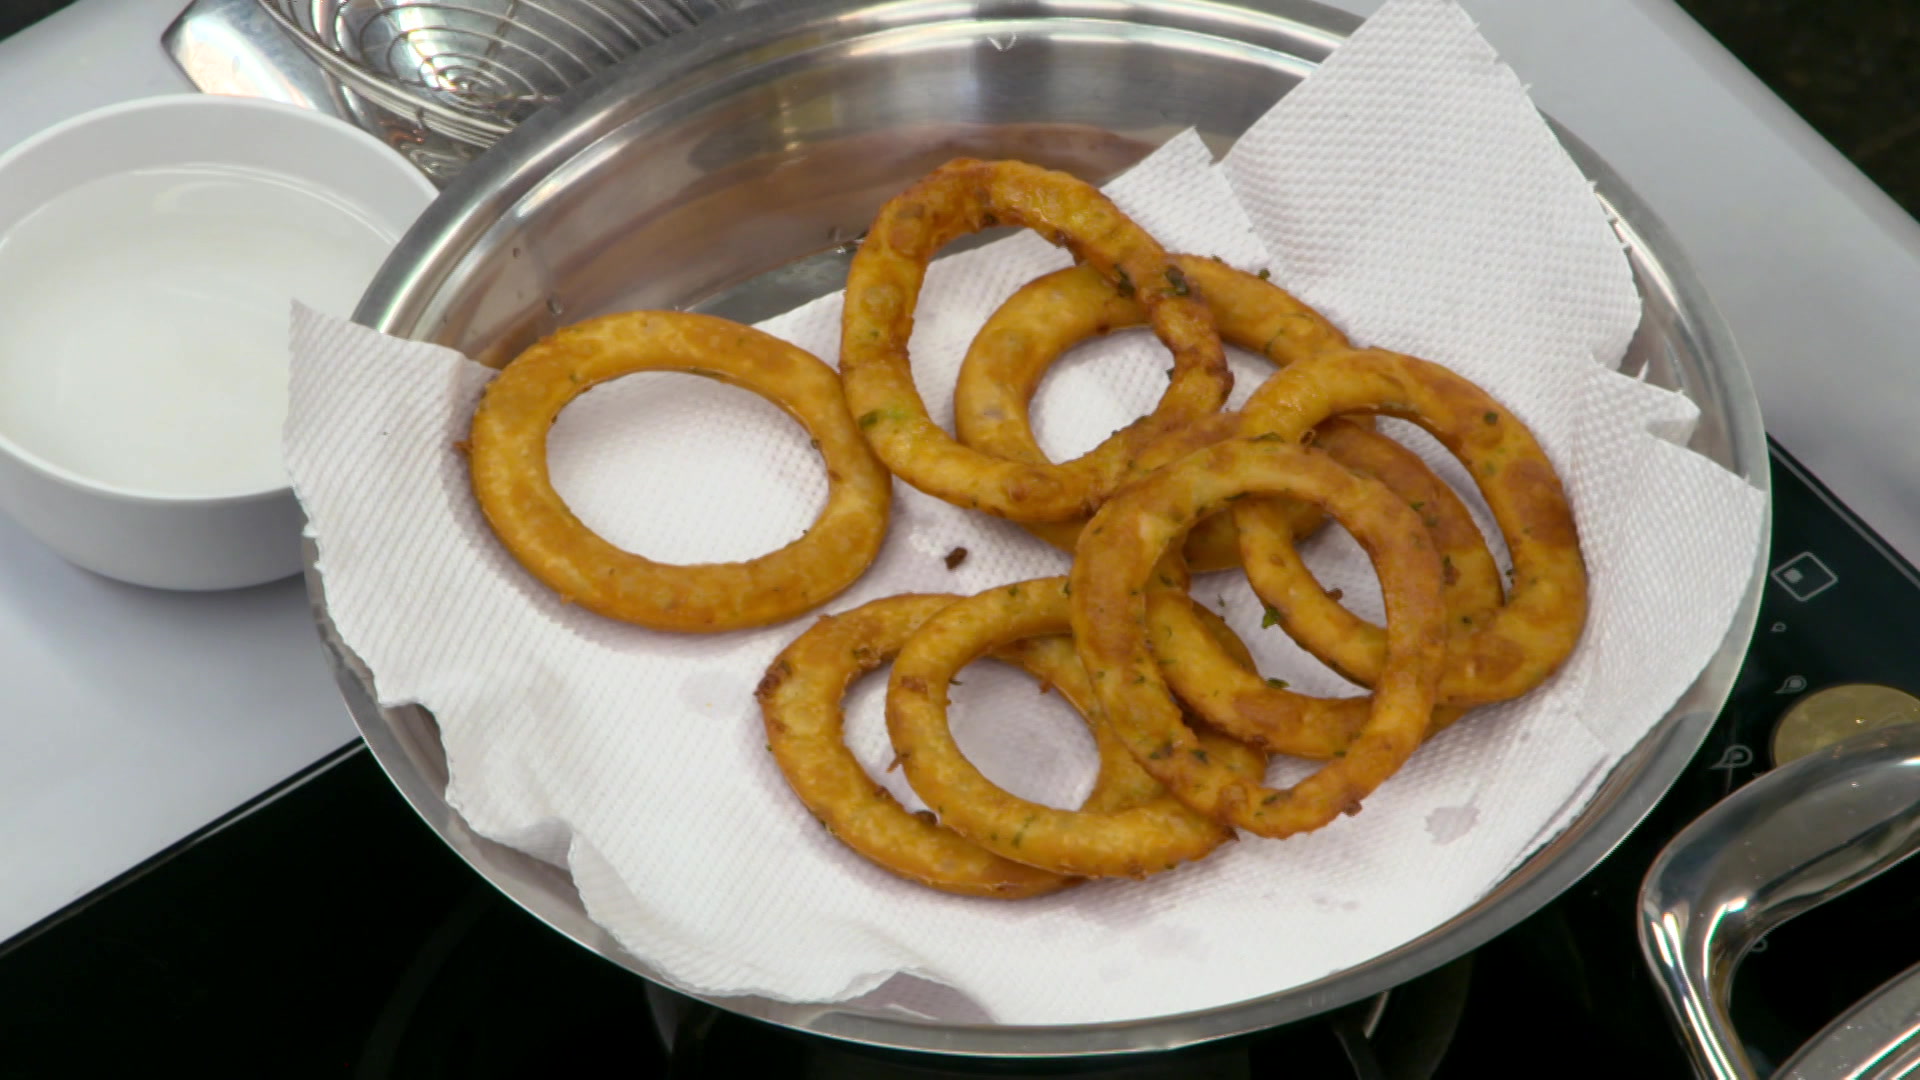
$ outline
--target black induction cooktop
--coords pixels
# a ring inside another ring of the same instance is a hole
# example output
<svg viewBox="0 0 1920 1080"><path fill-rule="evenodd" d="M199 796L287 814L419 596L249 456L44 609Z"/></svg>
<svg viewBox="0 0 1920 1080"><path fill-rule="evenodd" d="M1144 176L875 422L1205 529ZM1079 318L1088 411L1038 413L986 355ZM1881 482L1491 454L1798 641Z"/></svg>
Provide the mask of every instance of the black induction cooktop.
<svg viewBox="0 0 1920 1080"><path fill-rule="evenodd" d="M1776 446L1773 561L1757 634L1727 710L1688 770L1650 817L1597 871L1536 915L1478 951L1387 996L1305 1023L1164 1056L1072 1063L986 1063L882 1053L791 1034L656 988L550 932L474 875L417 818L356 743L0 948L0 1077L76 1077L183 1072L202 1077L548 1077L616 1072L626 1076L933 1077L953 1075L1437 1080L1539 1074L1541 1046L1558 1046L1551 1075L1662 1078L1691 1075L1639 959L1633 916L1638 880L1663 842L1702 810L1769 767L1772 728L1791 703L1831 685L1870 681L1920 691L1910 643L1920 639L1920 579ZM1886 943L1910 940L1920 916L1920 861L1778 931L1739 973L1734 1012L1758 1062L1778 1062L1848 1004L1917 958Z"/></svg>

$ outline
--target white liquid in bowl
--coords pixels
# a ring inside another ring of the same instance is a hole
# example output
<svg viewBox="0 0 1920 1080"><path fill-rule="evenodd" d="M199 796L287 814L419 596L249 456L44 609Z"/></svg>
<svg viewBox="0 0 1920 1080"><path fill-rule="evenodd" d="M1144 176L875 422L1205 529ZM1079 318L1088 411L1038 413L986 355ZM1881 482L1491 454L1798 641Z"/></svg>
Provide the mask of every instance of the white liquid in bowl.
<svg viewBox="0 0 1920 1080"><path fill-rule="evenodd" d="M141 494L206 497L261 492L285 485L279 442L286 409L288 318L293 298L335 315L347 315L396 239L351 206L268 173L211 165L151 169L97 179L51 200L0 235L0 435L33 455L94 482Z"/></svg>

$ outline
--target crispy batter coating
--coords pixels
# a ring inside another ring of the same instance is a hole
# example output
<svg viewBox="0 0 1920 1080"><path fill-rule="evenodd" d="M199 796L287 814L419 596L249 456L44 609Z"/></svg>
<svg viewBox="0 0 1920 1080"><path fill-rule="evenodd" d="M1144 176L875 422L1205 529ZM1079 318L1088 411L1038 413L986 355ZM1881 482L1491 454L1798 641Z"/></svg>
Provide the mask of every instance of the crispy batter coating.
<svg viewBox="0 0 1920 1080"><path fill-rule="evenodd" d="M1071 629L1106 719L1146 769L1191 807L1257 835L1279 838L1323 827L1343 813L1357 813L1363 799L1404 764L1427 732L1445 652L1440 558L1418 514L1383 484L1344 468L1325 453L1270 436L1232 439L1191 455L1120 492L1101 509L1083 534L1071 576ZM1342 753L1290 789L1270 789L1221 765L1182 720L1149 639L1147 593L1162 557L1194 521L1248 493L1276 495L1314 502L1343 524L1368 553L1381 579L1387 606L1388 665L1375 686L1367 720Z"/></svg>
<svg viewBox="0 0 1920 1080"><path fill-rule="evenodd" d="M1506 603L1481 616L1460 610L1449 617L1448 661L1439 692L1442 706L1466 707L1511 699L1528 692L1556 671L1573 649L1585 624L1588 582L1573 514L1560 478L1532 434L1504 406L1474 384L1438 364L1383 350L1325 351L1279 372L1255 392L1243 413L1245 434L1265 433L1291 443L1330 416L1373 412L1409 420L1431 433L1466 466L1506 540L1514 573ZM1243 559L1253 584L1287 632L1321 660L1358 684L1374 686L1387 665L1384 634L1356 620L1332 616L1331 605L1298 602L1319 592L1297 560L1283 522L1263 517L1254 506L1235 506ZM1426 506L1416 513L1432 519Z"/></svg>
<svg viewBox="0 0 1920 1080"><path fill-rule="evenodd" d="M1152 642L1170 687L1190 709L1222 731L1272 752L1317 759L1328 759L1344 751L1367 720L1368 697L1319 698L1292 691L1283 680L1271 680L1216 645L1219 636L1200 620L1186 590L1186 574L1171 558L1156 573L1148 594ZM1450 627L1464 618L1480 621L1502 602L1499 570L1469 512L1452 490L1429 470L1418 456L1385 436L1335 420L1321 425L1315 446L1352 471L1381 481L1422 517L1442 560L1442 595ZM1286 565L1248 564L1248 574L1262 573L1290 590L1296 620L1313 619L1347 634L1380 630L1351 613L1318 585L1291 545L1272 554L1292 560ZM1250 499L1269 528L1285 528L1284 502ZM1436 709L1429 735L1458 719L1461 709ZM1276 610L1267 619L1281 623Z"/></svg>
<svg viewBox="0 0 1920 1080"><path fill-rule="evenodd" d="M925 816L909 812L869 776L845 744L842 701L852 681L892 659L913 632L934 614L960 598L946 595L901 595L878 600L841 614L823 617L775 658L757 690L769 749L795 793L831 834L867 859L902 877L952 893L1009 899L1048 894L1074 883L1076 879L1002 858ZM1056 689L1086 717L1093 706L1071 640L1056 634L1013 642L992 651L995 658L1017 665ZM1166 797L1164 788L1146 774L1108 730L1089 721L1100 756L1099 772L1085 805L1088 810L1115 810Z"/></svg>
<svg viewBox="0 0 1920 1080"><path fill-rule="evenodd" d="M1073 463L1051 465L1032 433L1029 404L1046 372L1062 355L1084 340L1145 323L1148 315L1136 297L1122 296L1115 284L1089 268L1078 265L1034 280L1010 297L990 318L972 343L960 373L955 393L956 431L964 444L998 458L1066 472L1100 455L1117 459L1139 453L1142 444L1118 434ZM1191 290L1208 302L1224 341L1282 364L1325 349L1347 347L1345 336L1319 314L1267 280L1212 259L1176 254L1173 259ZM1185 547L1186 564L1197 573L1239 565L1237 534L1231 515L1220 514L1196 524ZM1028 531L1062 550L1072 551L1085 517L1071 521L1023 524ZM1285 504L1295 536L1309 536L1323 521L1318 509L1304 503ZM1144 420L1126 431L1167 426ZM1170 372L1169 396L1181 375L1177 367Z"/></svg>
<svg viewBox="0 0 1920 1080"><path fill-rule="evenodd" d="M1156 241L1131 221L1096 188L1072 176L1019 162L960 159L941 167L881 208L850 268L845 297L840 365L848 406L880 459L906 483L946 501L1017 521L1058 521L1085 516L1111 492L1138 448L1224 403L1232 383L1212 317L1200 296ZM1101 449L1065 466L1011 460L981 453L956 441L931 420L913 381L908 346L926 267L938 250L957 237L998 224L1034 229L1135 300L1173 356L1173 377L1156 413L1114 435Z"/></svg>
<svg viewBox="0 0 1920 1080"><path fill-rule="evenodd" d="M559 331L518 355L489 385L471 423L470 465L473 490L490 527L519 564L568 601L605 616L660 630L709 634L779 622L816 607L856 581L875 558L887 531L892 480L866 445L847 410L836 373L810 353L749 327L704 315L644 311L596 318ZM743 562L690 565L663 564L620 549L585 527L553 488L545 451L550 427L567 403L597 384L641 371L674 371L705 376L752 391L781 406L805 426L826 462L829 484L827 503L805 535L775 552Z"/></svg>
<svg viewBox="0 0 1920 1080"><path fill-rule="evenodd" d="M995 646L1067 629L1069 601L1065 578L1053 577L997 587L942 609L912 635L895 661L888 694L888 728L910 784L950 828L1004 857L1064 874L1143 877L1201 857L1233 837L1232 829L1191 810L1156 785L1156 799L1118 810L1062 810L1020 798L991 783L961 752L946 723L947 688L955 672ZM1256 784L1264 774L1265 755L1220 736L1200 735L1201 751L1231 774ZM1085 687L1085 673L1075 672L1075 680Z"/></svg>

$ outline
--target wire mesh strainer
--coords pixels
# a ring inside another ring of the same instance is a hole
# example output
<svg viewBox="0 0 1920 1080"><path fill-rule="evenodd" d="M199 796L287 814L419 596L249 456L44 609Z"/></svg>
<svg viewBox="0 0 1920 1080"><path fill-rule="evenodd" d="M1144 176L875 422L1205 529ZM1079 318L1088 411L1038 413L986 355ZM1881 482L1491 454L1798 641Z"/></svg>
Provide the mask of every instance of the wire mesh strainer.
<svg viewBox="0 0 1920 1080"><path fill-rule="evenodd" d="M412 120L424 131L481 149L491 144L528 115L597 72L642 48L738 5L737 0L257 0L263 9L345 87L392 114Z"/></svg>

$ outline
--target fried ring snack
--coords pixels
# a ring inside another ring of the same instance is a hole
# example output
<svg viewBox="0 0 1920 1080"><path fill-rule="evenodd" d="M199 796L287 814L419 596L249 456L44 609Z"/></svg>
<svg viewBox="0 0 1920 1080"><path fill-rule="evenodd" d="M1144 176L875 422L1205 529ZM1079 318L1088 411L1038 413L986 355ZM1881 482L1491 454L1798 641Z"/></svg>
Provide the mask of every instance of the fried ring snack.
<svg viewBox="0 0 1920 1080"><path fill-rule="evenodd" d="M1319 353L1279 372L1255 392L1243 413L1244 430L1294 442L1332 415L1375 412L1407 419L1431 433L1466 466L1505 538L1512 561L1513 582L1506 602L1482 617L1459 611L1451 617L1447 668L1439 689L1440 705L1468 707L1520 697L1552 675L1572 651L1585 624L1588 582L1574 518L1560 479L1531 432L1503 406L1471 382L1437 364L1384 350ZM1235 506L1243 558L1255 587L1289 634L1311 653L1352 681L1375 686L1386 665L1385 635L1331 603L1301 602L1322 592L1299 563L1283 523L1254 506Z"/></svg>
<svg viewBox="0 0 1920 1080"><path fill-rule="evenodd" d="M1022 799L995 785L964 757L947 726L946 707L948 683L961 667L995 646L1040 634L1057 634L1067 627L1069 602L1065 578L1054 577L993 588L940 610L914 633L896 658L889 686L887 712L889 731L909 782L946 825L1000 856L1061 873L1093 877L1143 877L1203 856L1234 836L1229 828L1189 809L1162 789L1155 801L1112 812L1065 811ZM1257 785L1264 773L1265 755L1210 733L1195 744L1226 773Z"/></svg>
<svg viewBox="0 0 1920 1080"><path fill-rule="evenodd" d="M1172 558L1164 560L1150 588L1148 607L1152 643L1170 688L1190 709L1221 731L1260 749L1308 758L1327 759L1342 753L1367 720L1367 697L1315 698L1267 681L1238 656L1211 645L1219 640L1217 630L1199 620L1200 608L1187 596L1185 570ZM1503 601L1499 569L1465 505L1414 453L1386 436L1338 421L1321 424L1315 446L1351 470L1380 481L1423 517L1442 561L1442 598L1449 626L1481 621ZM1337 613L1316 612L1325 621L1343 620L1379 632L1323 592L1289 544L1299 603L1320 605ZM1442 730L1459 717L1461 709L1436 709L1428 734ZM1259 499L1263 522L1286 515L1272 512L1289 504ZM1248 574L1267 572L1270 564L1249 562Z"/></svg>
<svg viewBox="0 0 1920 1080"><path fill-rule="evenodd" d="M945 501L1012 520L1045 521L1080 517L1099 504L1118 482L1137 448L1221 406L1233 384L1208 308L1155 240L1118 210L1097 188L1071 176L1019 162L960 159L943 166L882 207L851 265L845 293L840 371L849 408L878 457L906 483ZM928 263L943 246L962 235L997 225L1015 225L1035 230L1132 296L1173 356L1174 376L1155 413L1108 438L1099 449L1065 466L1007 460L978 452L954 440L931 419L913 381L908 350L917 301Z"/></svg>
<svg viewBox="0 0 1920 1080"><path fill-rule="evenodd" d="M710 634L789 619L828 600L859 578L875 557L887 532L892 480L870 451L848 413L835 372L808 352L754 329L710 316L669 312L636 312L593 319L558 331L520 354L490 383L473 418L469 442L472 488L491 529L520 564L565 600L608 617L660 630ZM780 405L807 428L826 463L829 483L826 505L804 536L775 552L743 562L695 565L662 564L620 549L584 526L553 488L547 468L546 444L550 427L567 403L599 383L641 371L675 371L700 375L747 389Z"/></svg>
<svg viewBox="0 0 1920 1080"><path fill-rule="evenodd" d="M1322 827L1343 813L1357 813L1364 798L1405 763L1427 731L1445 653L1440 559L1418 514L1377 480L1357 475L1321 452L1270 436L1232 439L1192 455L1119 492L1096 514L1079 544L1071 576L1071 629L1106 720L1147 770L1192 808L1262 836L1279 838ZM1269 494L1315 502L1346 527L1369 554L1386 596L1388 663L1374 689L1368 718L1343 754L1289 789L1270 789L1218 763L1181 719L1149 640L1146 591L1164 554L1193 522L1245 494Z"/></svg>
<svg viewBox="0 0 1920 1080"><path fill-rule="evenodd" d="M1053 468L1033 435L1029 406L1045 373L1062 355L1085 340L1144 323L1147 315L1135 298L1123 296L1114 284L1085 266L1075 266L1039 278L1020 289L997 309L971 344L957 381L955 401L956 431L964 444L997 458ZM1172 259L1213 311L1222 340L1283 365L1325 349L1348 347L1344 335L1317 312L1267 280L1212 259L1176 254ZM1239 565L1237 532L1231 515L1219 514L1195 524L1184 549L1187 565L1197 573ZM1023 528L1057 548L1071 553L1085 518L1072 521L1023 523ZM1284 503L1294 535L1307 536L1322 522L1318 509L1306 504Z"/></svg>
<svg viewBox="0 0 1920 1080"><path fill-rule="evenodd" d="M757 689L769 749L795 793L832 835L874 863L904 878L951 893L1011 899L1040 895L1074 884L1077 879L1001 858L924 816L905 810L884 787L873 781L845 744L842 699L853 680L891 659L917 627L959 597L943 595L901 595L878 600L843 614L823 617L776 657ZM1091 810L1117 809L1165 796L1164 788L1145 773L1104 726L1090 722L1100 755L1100 770L1085 804ZM1029 639L994 651L995 658L1014 664L1060 690L1084 716L1092 716L1092 702L1070 639L1055 636Z"/></svg>

